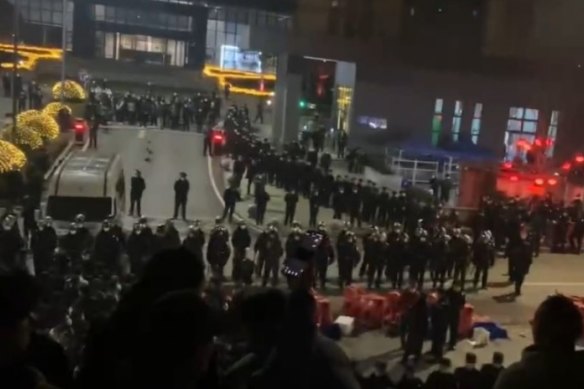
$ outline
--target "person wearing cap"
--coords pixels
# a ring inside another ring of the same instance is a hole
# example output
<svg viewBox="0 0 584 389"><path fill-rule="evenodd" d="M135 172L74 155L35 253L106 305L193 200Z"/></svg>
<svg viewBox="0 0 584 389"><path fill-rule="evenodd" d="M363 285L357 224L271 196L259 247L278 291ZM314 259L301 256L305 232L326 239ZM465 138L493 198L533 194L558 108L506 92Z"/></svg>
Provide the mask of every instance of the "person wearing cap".
<svg viewBox="0 0 584 389"><path fill-rule="evenodd" d="M179 214L180 213L183 220L186 220L186 207L188 198L188 194L190 189L190 184L187 179L187 175L185 172L181 172L178 179L175 181L174 186L175 197L174 208L174 214L173 219L177 219Z"/></svg>
<svg viewBox="0 0 584 389"><path fill-rule="evenodd" d="M40 289L33 278L24 271L16 271L8 273L0 273L0 388L19 388L27 387L36 388L51 385L65 389L72 388L72 376L63 347L47 336L39 334L32 330L32 323L30 317L38 302L40 295Z"/></svg>
<svg viewBox="0 0 584 389"><path fill-rule="evenodd" d="M137 214L138 218L142 216L141 211L141 201L143 193L146 188L146 184L140 170L136 170L135 175L131 178L130 201L130 216L134 216L134 209L136 209Z"/></svg>

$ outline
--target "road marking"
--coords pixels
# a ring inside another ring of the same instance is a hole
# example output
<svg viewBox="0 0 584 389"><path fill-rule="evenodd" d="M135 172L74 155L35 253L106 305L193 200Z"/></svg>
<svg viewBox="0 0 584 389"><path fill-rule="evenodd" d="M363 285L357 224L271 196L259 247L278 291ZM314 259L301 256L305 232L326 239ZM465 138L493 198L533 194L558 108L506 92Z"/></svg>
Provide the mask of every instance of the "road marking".
<svg viewBox="0 0 584 389"><path fill-rule="evenodd" d="M146 135L146 131L145 129L141 129L138 134L137 137L139 139L144 139Z"/></svg>
<svg viewBox="0 0 584 389"><path fill-rule="evenodd" d="M212 164L212 159L209 154L205 157L207 158L208 166L208 172L212 188L217 198L223 207L225 207L225 203L223 198L219 190L214 178Z"/></svg>
<svg viewBox="0 0 584 389"><path fill-rule="evenodd" d="M567 287L571 286L580 287L584 287L584 282L525 282L524 284L525 286L542 287L547 287L562 286Z"/></svg>
<svg viewBox="0 0 584 389"><path fill-rule="evenodd" d="M80 150L84 152L88 150L90 142L89 143L89 138L84 144L83 148Z"/></svg>

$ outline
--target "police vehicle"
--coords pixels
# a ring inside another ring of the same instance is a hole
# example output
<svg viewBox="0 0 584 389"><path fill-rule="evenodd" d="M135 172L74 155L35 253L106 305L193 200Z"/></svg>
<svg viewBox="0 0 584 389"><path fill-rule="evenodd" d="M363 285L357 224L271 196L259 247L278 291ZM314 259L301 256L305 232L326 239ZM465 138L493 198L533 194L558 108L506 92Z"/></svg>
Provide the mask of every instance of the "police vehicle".
<svg viewBox="0 0 584 389"><path fill-rule="evenodd" d="M56 224L61 226L74 220L77 214L84 214L86 222L92 227L97 228L103 220L111 216L116 221L120 221L125 211L125 180L121 157L117 154L107 154L91 151L80 151L71 153L57 170L48 183L48 187L45 214L52 217Z"/></svg>

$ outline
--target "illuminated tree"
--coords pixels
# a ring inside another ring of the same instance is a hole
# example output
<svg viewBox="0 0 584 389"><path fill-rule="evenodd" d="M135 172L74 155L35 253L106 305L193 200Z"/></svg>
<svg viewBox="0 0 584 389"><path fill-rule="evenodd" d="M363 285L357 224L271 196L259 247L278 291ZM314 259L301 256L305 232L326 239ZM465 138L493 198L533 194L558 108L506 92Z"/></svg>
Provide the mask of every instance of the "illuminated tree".
<svg viewBox="0 0 584 389"><path fill-rule="evenodd" d="M21 113L17 117L17 127L26 127L31 129L40 135L41 138L45 141L53 140L59 136L59 126L53 117L36 110L30 110Z"/></svg>
<svg viewBox="0 0 584 389"><path fill-rule="evenodd" d="M14 145L6 141L0 140L0 173L5 173L17 171L21 170L25 165L27 160L25 154L19 149Z"/></svg>
<svg viewBox="0 0 584 389"><path fill-rule="evenodd" d="M77 83L77 82L69 80L65 80L64 83L64 100L71 102L81 102L86 100L86 94L82 86ZM52 95L54 100L58 100L61 98L62 82L57 82L52 89Z"/></svg>
<svg viewBox="0 0 584 389"><path fill-rule="evenodd" d="M59 102L53 102L48 104L45 107L42 111L43 114L46 114L56 119L58 114L61 109L66 109L70 115L72 111L70 107L66 105Z"/></svg>
<svg viewBox="0 0 584 389"><path fill-rule="evenodd" d="M1 134L2 139L10 142L24 150L36 150L43 146L43 142L42 137L33 129L29 127L25 126L18 126L17 124L16 131L14 131L12 126L5 127L2 131Z"/></svg>

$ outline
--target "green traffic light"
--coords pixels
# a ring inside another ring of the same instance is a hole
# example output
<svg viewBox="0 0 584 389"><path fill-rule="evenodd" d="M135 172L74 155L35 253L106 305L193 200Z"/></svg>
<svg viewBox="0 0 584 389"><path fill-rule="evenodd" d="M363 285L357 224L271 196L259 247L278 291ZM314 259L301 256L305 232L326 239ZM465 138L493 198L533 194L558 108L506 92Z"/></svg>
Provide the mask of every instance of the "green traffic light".
<svg viewBox="0 0 584 389"><path fill-rule="evenodd" d="M301 108L305 108L306 106L306 102L304 100L300 100L299 103L299 107Z"/></svg>

